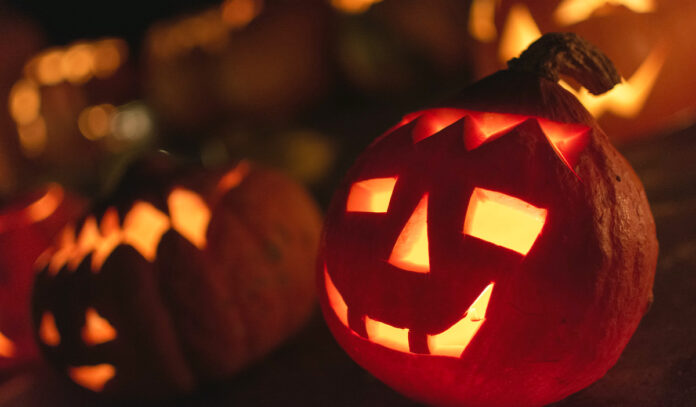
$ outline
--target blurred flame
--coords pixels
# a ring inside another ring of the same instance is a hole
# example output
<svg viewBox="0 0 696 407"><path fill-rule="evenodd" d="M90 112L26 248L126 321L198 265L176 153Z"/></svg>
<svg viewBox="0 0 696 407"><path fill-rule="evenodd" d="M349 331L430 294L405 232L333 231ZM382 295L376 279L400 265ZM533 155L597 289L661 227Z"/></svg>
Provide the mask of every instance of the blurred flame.
<svg viewBox="0 0 696 407"><path fill-rule="evenodd" d="M647 13L656 11L656 4L654 0L562 0L554 14L554 20L560 25L571 25L586 20L596 11L606 5L617 6L623 6L636 13Z"/></svg>
<svg viewBox="0 0 696 407"><path fill-rule="evenodd" d="M61 67L64 51L57 49L51 49L37 56L35 62L35 69L34 76L39 83L43 85L53 85L62 81L63 79Z"/></svg>
<svg viewBox="0 0 696 407"><path fill-rule="evenodd" d="M237 29L242 28L249 24L256 16L260 14L263 8L263 0L226 0L221 6L221 18L224 23L231 28Z"/></svg>
<svg viewBox="0 0 696 407"><path fill-rule="evenodd" d="M96 140L106 136L110 133L112 120L116 112L116 108L110 104L104 104L96 106L91 106L83 109L78 118L78 126L84 137L90 140Z"/></svg>
<svg viewBox="0 0 696 407"><path fill-rule="evenodd" d="M16 83L10 90L9 103L9 107L10 113L15 122L21 125L25 125L35 121L39 116L41 104L41 99L38 87L33 81L22 79Z"/></svg>
<svg viewBox="0 0 696 407"><path fill-rule="evenodd" d="M476 39L482 42L492 42L497 36L497 32L494 21L496 4L498 0L473 0L471 5L468 29L469 33Z"/></svg>
<svg viewBox="0 0 696 407"><path fill-rule="evenodd" d="M338 10L345 13L350 14L358 14L366 12L372 5L380 2L383 0L331 0L331 5Z"/></svg>
<svg viewBox="0 0 696 407"><path fill-rule="evenodd" d="M18 125L17 129L20 143L23 152L27 157L32 158L41 154L44 150L47 143L47 130L45 120L40 116L34 121L25 125Z"/></svg>
<svg viewBox="0 0 696 407"><path fill-rule="evenodd" d="M93 73L98 78L106 78L112 75L121 65L127 57L127 44L122 39L105 39L95 43L92 49L93 55Z"/></svg>

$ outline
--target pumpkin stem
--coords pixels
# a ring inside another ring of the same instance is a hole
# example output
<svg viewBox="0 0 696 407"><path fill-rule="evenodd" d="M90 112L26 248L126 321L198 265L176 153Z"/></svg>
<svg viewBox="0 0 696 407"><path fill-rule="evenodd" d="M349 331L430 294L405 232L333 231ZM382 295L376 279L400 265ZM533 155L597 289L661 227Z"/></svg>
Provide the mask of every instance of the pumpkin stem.
<svg viewBox="0 0 696 407"><path fill-rule="evenodd" d="M533 43L517 58L513 58L507 63L510 70L530 72L547 78L555 82L559 81L559 75L565 75L574 79L595 95L603 93L611 89L617 84L621 82L621 78L610 59L595 46L574 33L547 33Z"/></svg>

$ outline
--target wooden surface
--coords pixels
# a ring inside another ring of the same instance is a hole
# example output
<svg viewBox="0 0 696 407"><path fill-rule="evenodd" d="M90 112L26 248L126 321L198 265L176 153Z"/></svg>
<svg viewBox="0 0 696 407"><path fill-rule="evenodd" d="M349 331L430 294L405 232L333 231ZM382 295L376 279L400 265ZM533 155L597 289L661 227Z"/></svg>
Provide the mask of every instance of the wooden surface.
<svg viewBox="0 0 696 407"><path fill-rule="evenodd" d="M554 407L608 406L615 407L679 407L696 406L696 126L668 136L621 149L643 179L655 216L660 244L660 254L654 290L655 302L617 364L605 377L590 387L558 403ZM162 403L168 406L282 406L291 405L314 406L414 406L418 404L403 398L379 382L352 362L335 343L317 311L311 321L294 339L252 368L230 381L202 391L184 399ZM0 380L0 407L15 407L133 405L133 403L105 403L57 377L48 367L38 366Z"/></svg>

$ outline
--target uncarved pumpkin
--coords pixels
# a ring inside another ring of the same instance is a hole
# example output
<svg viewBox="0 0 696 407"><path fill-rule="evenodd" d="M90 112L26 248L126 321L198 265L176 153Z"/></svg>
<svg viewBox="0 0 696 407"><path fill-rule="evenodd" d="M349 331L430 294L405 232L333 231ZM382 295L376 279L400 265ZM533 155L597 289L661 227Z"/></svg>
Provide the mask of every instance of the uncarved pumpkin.
<svg viewBox="0 0 696 407"><path fill-rule="evenodd" d="M543 37L509 68L475 83L443 106L412 113L370 145L357 161L334 196L322 236L318 278L321 305L328 325L339 343L355 361L396 390L429 404L469 406L540 406L560 399L597 381L614 364L649 306L657 255L657 243L652 215L639 178L576 98L556 83L558 72L567 72L596 93L611 87L619 79L610 62L577 36L557 34Z"/></svg>
<svg viewBox="0 0 696 407"><path fill-rule="evenodd" d="M315 204L301 187L278 173L244 162L226 172L199 171L190 175L152 176L131 172L116 193L76 225L68 225L51 251L44 256L44 264L34 285L33 316L40 345L47 359L76 383L90 390L117 397L157 398L194 389L197 385L224 379L270 351L300 327L313 305L313 269L321 220Z"/></svg>

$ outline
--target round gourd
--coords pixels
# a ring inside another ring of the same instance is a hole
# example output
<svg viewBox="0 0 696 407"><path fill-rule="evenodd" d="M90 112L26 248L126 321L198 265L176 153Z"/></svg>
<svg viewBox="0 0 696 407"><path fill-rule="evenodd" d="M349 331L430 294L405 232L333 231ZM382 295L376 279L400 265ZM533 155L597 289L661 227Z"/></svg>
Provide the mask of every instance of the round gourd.
<svg viewBox="0 0 696 407"><path fill-rule="evenodd" d="M615 363L650 304L658 248L652 215L641 183L625 159L612 146L593 118L571 94L556 84L559 72L569 74L596 94L610 88L619 78L609 60L573 34L545 35L509 67L470 86L443 106L410 114L368 147L351 169L331 202L320 246L318 279L321 305L328 325L338 342L355 361L397 391L428 404L468 406L541 406L558 400L598 380Z"/></svg>
<svg viewBox="0 0 696 407"><path fill-rule="evenodd" d="M46 257L36 280L33 302L33 316L41 349L48 360L78 385L102 394L118 397L156 398L192 390L201 384L225 379L273 349L300 327L313 307L313 270L321 220L315 203L301 187L280 174L243 162L228 171L173 172L156 162L130 173L111 198L100 204L77 225L68 225Z"/></svg>

